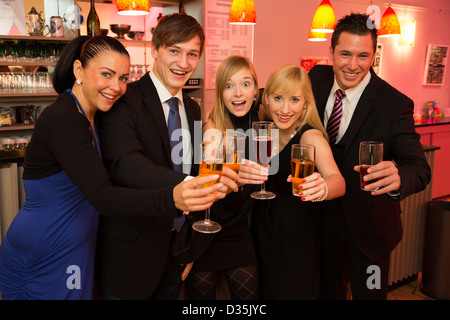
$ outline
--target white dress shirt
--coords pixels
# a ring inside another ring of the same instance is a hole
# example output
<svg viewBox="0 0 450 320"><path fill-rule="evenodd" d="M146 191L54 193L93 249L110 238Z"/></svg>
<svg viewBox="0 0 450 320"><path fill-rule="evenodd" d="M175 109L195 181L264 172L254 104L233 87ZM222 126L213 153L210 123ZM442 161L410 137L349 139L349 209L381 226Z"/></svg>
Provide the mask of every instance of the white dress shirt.
<svg viewBox="0 0 450 320"><path fill-rule="evenodd" d="M171 94L165 87L158 79L152 71L150 71L149 75L155 86L162 104L163 110L165 117L166 123L167 125L170 108L169 104L166 101L173 97ZM192 148L190 135L184 134L182 139L183 147L183 173L190 174L191 169L192 165ZM185 108L183 100L182 89L180 89L174 96L179 99L179 111L181 122L181 129L189 131L189 127Z"/></svg>
<svg viewBox="0 0 450 320"><path fill-rule="evenodd" d="M346 90L344 90L346 95L342 100L342 116L341 120L338 134L336 139L336 143L339 142L345 133L348 127L359 100L364 90L372 77L369 71L361 82L356 86ZM328 98L325 110L324 119L324 125L326 129L328 120L331 115L333 108L335 97L335 93L337 89L340 89L335 76L333 87Z"/></svg>

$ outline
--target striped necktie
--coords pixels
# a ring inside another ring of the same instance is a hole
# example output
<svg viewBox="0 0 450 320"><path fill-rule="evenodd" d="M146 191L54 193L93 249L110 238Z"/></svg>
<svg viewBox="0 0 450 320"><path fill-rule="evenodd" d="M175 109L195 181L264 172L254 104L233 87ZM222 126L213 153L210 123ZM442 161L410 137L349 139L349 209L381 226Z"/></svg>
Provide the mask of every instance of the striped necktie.
<svg viewBox="0 0 450 320"><path fill-rule="evenodd" d="M339 130L342 114L342 100L345 96L345 92L343 90L339 89L335 91L335 99L333 109L330 117L327 124L327 132L329 136L330 144L335 144L337 136L338 136Z"/></svg>

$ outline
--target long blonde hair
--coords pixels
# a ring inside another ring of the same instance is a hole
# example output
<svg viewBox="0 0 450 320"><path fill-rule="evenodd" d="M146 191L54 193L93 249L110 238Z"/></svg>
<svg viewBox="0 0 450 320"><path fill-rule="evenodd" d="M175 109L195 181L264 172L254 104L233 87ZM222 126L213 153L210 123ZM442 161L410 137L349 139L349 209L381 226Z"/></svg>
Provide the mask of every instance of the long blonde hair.
<svg viewBox="0 0 450 320"><path fill-rule="evenodd" d="M218 67L216 75L215 90L215 102L211 112L210 117L213 122L215 127L223 132L227 129L234 129L232 122L227 111L227 108L223 99L223 93L228 82L231 77L242 69L247 69L251 72L255 85L256 90L258 93L258 82L255 69L250 59L246 57L237 55L232 55L223 60Z"/></svg>
<svg viewBox="0 0 450 320"><path fill-rule="evenodd" d="M267 81L262 98L262 103L265 108L268 115L270 116L267 97L271 95L281 95L290 96L295 94L299 87L302 89L302 93L305 100L305 107L299 119L298 127L301 128L304 124L308 124L312 127L321 131L326 139L328 140L328 136L326 131L324 128L317 111L310 80L308 75L305 69L295 65L289 64L287 65L283 65L272 72Z"/></svg>

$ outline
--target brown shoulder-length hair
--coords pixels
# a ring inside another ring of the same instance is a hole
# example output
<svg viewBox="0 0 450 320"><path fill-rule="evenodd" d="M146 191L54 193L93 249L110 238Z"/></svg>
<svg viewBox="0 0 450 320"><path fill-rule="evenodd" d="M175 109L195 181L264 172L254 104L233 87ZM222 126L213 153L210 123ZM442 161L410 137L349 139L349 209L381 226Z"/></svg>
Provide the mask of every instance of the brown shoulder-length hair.
<svg viewBox="0 0 450 320"><path fill-rule="evenodd" d="M273 71L267 81L262 98L262 103L265 108L268 115L270 116L267 97L271 95L277 95L290 96L295 95L300 86L305 102L305 108L298 120L298 127L301 128L304 124L308 124L314 128L319 129L328 141L328 136L324 128L317 111L310 80L308 75L305 69L295 65L289 64L280 67Z"/></svg>
<svg viewBox="0 0 450 320"><path fill-rule="evenodd" d="M223 60L220 64L216 72L215 91L215 102L211 112L210 117L214 124L214 127L224 132L228 129L234 129L232 122L231 122L227 108L223 99L223 93L228 82L231 77L242 69L247 69L251 72L255 85L256 94L258 94L258 81L255 69L250 59L246 57L238 55L232 55Z"/></svg>

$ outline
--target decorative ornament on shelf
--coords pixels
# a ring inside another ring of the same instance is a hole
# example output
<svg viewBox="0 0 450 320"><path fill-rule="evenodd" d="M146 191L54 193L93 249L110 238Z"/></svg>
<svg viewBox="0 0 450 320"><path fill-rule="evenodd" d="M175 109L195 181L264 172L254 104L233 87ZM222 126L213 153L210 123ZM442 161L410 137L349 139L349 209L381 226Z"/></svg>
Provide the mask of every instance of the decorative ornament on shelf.
<svg viewBox="0 0 450 320"><path fill-rule="evenodd" d="M398 36L401 34L401 30L400 23L396 14L389 4L388 8L386 10L383 15L380 23L380 27L378 31L378 37L387 37Z"/></svg>
<svg viewBox="0 0 450 320"><path fill-rule="evenodd" d="M117 0L116 4L117 8L117 13L121 15L136 16L146 15L149 14L150 7L149 5L149 1L147 0Z"/></svg>
<svg viewBox="0 0 450 320"><path fill-rule="evenodd" d="M248 25L252 25L256 24L256 12L255 5L253 0L233 0L230 11L229 20L229 24Z"/></svg>
<svg viewBox="0 0 450 320"><path fill-rule="evenodd" d="M328 33L332 33L336 26L336 17L332 6L329 0L323 0L316 11L314 15L312 23L311 30L315 32Z"/></svg>

